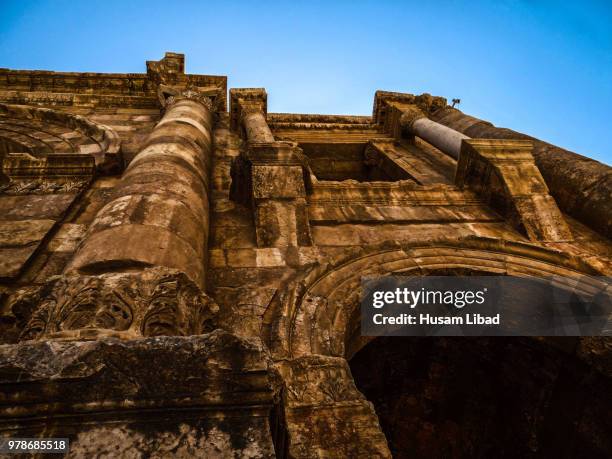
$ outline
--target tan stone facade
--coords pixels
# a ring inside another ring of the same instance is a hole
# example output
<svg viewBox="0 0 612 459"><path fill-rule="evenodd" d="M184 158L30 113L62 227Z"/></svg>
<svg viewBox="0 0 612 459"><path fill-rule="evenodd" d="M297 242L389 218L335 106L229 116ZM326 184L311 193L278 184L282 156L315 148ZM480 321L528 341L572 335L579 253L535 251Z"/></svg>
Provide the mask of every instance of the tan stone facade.
<svg viewBox="0 0 612 459"><path fill-rule="evenodd" d="M268 113L265 89L229 89L226 77L186 74L183 55L168 52L162 60L147 62L147 74L62 73L0 69L0 333L0 436L71 438L71 457L391 457L488 457L496 450L501 457L565 457L556 452L602 458L612 453L611 342L608 338L369 340L359 334L360 277L368 275L484 272L505 275L609 276L612 272L612 173L604 164L472 117L448 106L444 98L377 91L372 116L353 116ZM511 383L520 385L515 399L483 398L496 384L504 390ZM373 346L398 369L386 367L373 356ZM507 418L492 421L498 410L508 410Z"/></svg>

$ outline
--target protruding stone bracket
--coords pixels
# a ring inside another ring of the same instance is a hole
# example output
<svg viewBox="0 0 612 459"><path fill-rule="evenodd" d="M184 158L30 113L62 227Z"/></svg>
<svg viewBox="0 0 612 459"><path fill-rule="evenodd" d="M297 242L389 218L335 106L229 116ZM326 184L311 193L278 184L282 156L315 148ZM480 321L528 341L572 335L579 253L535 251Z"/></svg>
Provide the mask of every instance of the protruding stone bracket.
<svg viewBox="0 0 612 459"><path fill-rule="evenodd" d="M469 187L485 199L493 208L499 212L512 224L534 241L572 241L572 235L565 220L554 199L550 196L548 188L532 156L533 141L524 140L467 139L463 140L456 173L455 182L460 188Z"/></svg>
<svg viewBox="0 0 612 459"><path fill-rule="evenodd" d="M166 52L164 58L158 61L146 61L147 75L150 80L157 84L175 85L187 82L186 81L185 68L185 55L180 53Z"/></svg>
<svg viewBox="0 0 612 459"><path fill-rule="evenodd" d="M166 268L150 268L137 272L114 272L91 276L71 273L52 279L38 291L37 295L30 295L29 300L36 309L21 335L21 340L44 339L97 339L110 336L123 339L132 339L151 336L184 336L201 334L214 329L214 318L218 310L218 305L182 272Z"/></svg>
<svg viewBox="0 0 612 459"><path fill-rule="evenodd" d="M230 199L254 209L257 242L260 247L308 246L312 243L307 211L306 194L311 189L310 176L307 160L295 142L278 142L268 143L252 143L234 162L231 169L232 181L230 192Z"/></svg>

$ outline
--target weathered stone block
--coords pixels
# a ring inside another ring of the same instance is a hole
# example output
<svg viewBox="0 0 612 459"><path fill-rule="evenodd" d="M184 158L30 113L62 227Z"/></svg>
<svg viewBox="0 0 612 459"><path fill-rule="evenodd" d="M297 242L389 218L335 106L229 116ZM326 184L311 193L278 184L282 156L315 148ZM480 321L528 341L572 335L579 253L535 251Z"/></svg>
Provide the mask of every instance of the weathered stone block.
<svg viewBox="0 0 612 459"><path fill-rule="evenodd" d="M209 334L185 338L167 337L130 341L113 340L60 342L33 342L0 346L0 435L4 437L25 436L48 436L71 437L69 458L105 454L114 457L192 457L196 456L275 457L269 417L278 401L280 384L265 350L259 342L240 339L221 330Z"/></svg>
<svg viewBox="0 0 612 459"><path fill-rule="evenodd" d="M257 165L252 167L253 181L253 199L280 198L289 198L304 197L306 194L304 184L302 166L293 166Z"/></svg>
<svg viewBox="0 0 612 459"><path fill-rule="evenodd" d="M458 187L470 187L532 240L544 240L559 241L572 239L571 233L553 198L548 193L548 189L532 157L533 142L526 140L468 139L463 141L457 168L456 181Z"/></svg>
<svg viewBox="0 0 612 459"><path fill-rule="evenodd" d="M320 457L358 457L391 458L385 438L379 426L373 407L357 389L354 385L346 359L313 355L311 356L280 362L277 365L286 386L283 397L288 428L289 444L289 456L297 458Z"/></svg>
<svg viewBox="0 0 612 459"><path fill-rule="evenodd" d="M19 274L25 265L41 244L43 240L55 223L55 221L46 219L39 220L0 221L0 278L14 278Z"/></svg>

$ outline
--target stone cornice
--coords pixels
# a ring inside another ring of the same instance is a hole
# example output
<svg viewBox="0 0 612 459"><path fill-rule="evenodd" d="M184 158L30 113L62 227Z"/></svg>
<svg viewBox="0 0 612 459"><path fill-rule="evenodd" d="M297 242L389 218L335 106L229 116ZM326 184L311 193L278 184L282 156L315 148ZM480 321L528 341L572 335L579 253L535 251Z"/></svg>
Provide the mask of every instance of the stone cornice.
<svg viewBox="0 0 612 459"><path fill-rule="evenodd" d="M119 73L65 72L18 70L0 68L0 101L17 104L28 104L32 103L48 105L131 108L155 108L157 104L157 88L159 84L178 84L185 86L205 87L212 86L221 88L218 101L219 110L227 110L226 92L227 88L227 77L215 75L197 75L184 73L184 65L173 65L168 56L179 56L174 53L167 53L166 57L159 61L148 61L147 66L147 73Z"/></svg>

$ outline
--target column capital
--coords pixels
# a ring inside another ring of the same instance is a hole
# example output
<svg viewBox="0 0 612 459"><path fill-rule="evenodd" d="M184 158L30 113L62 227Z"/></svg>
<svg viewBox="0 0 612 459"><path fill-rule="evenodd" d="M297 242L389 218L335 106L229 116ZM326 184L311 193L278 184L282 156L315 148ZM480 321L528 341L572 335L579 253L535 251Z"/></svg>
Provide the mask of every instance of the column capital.
<svg viewBox="0 0 612 459"><path fill-rule="evenodd" d="M256 112L261 112L265 118L267 114L267 94L264 88L232 88L230 91L230 128L234 131L238 130L242 119L246 114Z"/></svg>
<svg viewBox="0 0 612 459"><path fill-rule="evenodd" d="M386 125L390 106L414 105L423 111L425 114L430 113L440 108L446 107L447 103L446 98L431 95L427 93L416 95L405 93L378 90L375 94L373 110L373 119L378 125Z"/></svg>
<svg viewBox="0 0 612 459"><path fill-rule="evenodd" d="M426 114L420 109L415 105L408 105L401 108L400 125L401 129L409 130L414 122L419 119L423 118L427 118Z"/></svg>
<svg viewBox="0 0 612 459"><path fill-rule="evenodd" d="M164 109L168 109L172 105L181 100L191 100L200 103L212 112L217 111L219 96L221 89L214 86L202 88L198 87L179 87L160 84L158 88L158 96L160 103Z"/></svg>

